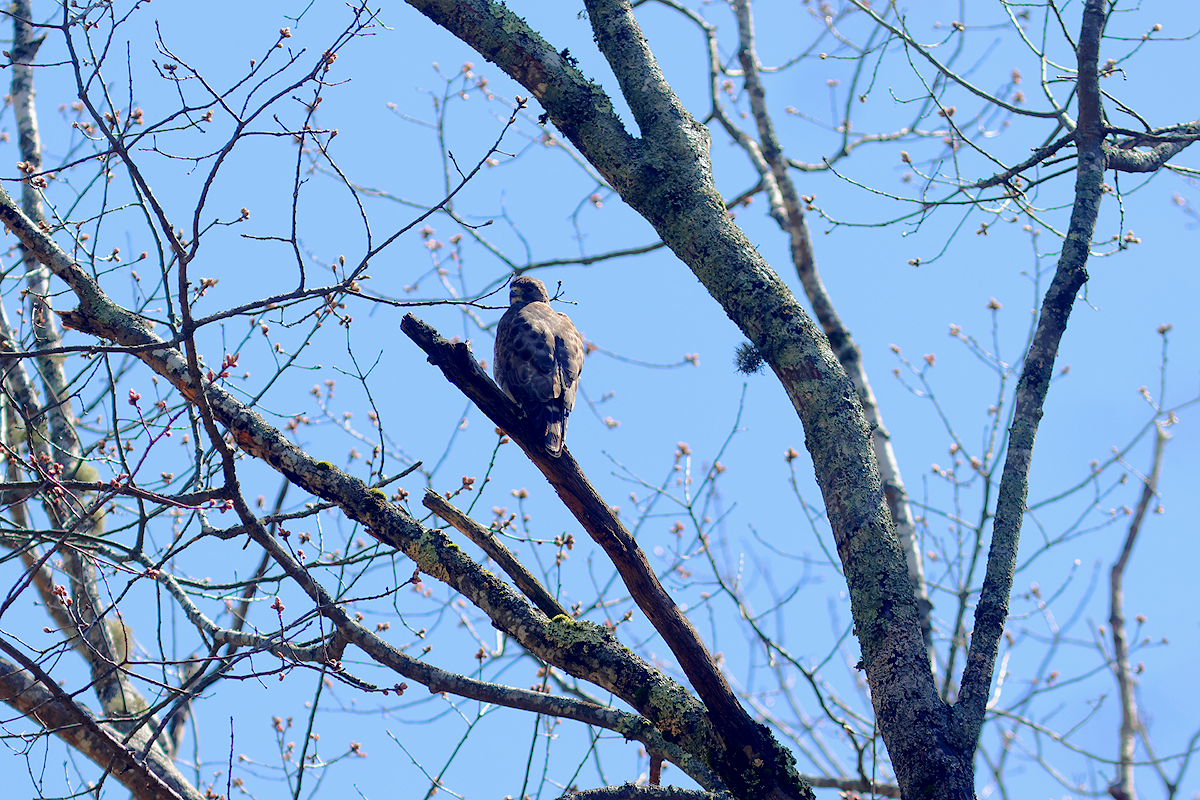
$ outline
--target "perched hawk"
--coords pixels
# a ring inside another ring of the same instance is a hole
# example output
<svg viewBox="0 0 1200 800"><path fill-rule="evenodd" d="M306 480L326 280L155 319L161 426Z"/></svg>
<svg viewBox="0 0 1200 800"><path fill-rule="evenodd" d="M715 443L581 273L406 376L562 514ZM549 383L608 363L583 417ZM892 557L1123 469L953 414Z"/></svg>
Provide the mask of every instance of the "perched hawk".
<svg viewBox="0 0 1200 800"><path fill-rule="evenodd" d="M497 383L522 409L544 435L544 448L555 459L561 455L569 416L574 404L584 357L584 342L567 315L554 311L549 304L549 296L541 280L521 275L511 282L510 307L499 322L494 349L494 372Z"/></svg>

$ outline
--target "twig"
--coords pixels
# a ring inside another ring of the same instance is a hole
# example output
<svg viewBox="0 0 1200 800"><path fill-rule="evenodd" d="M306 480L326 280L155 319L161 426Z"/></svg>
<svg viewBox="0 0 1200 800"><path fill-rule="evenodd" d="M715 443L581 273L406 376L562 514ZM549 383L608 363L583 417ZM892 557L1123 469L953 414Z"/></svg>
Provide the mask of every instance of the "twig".
<svg viewBox="0 0 1200 800"><path fill-rule="evenodd" d="M1147 510L1156 496L1165 445L1171 436L1160 423L1157 427L1152 466L1149 476L1144 479L1143 491L1120 554L1110 571L1110 614L1109 619L1114 647L1113 667L1119 690L1122 715L1118 739L1119 764L1117 778L1108 788L1109 794L1116 800L1136 800L1135 776L1133 765L1137 733L1140 726L1133 683L1130 672L1124 613L1123 578Z"/></svg>
<svg viewBox="0 0 1200 800"><path fill-rule="evenodd" d="M545 614L551 618L561 615L571 616L568 612L490 531L470 518L433 490L427 489L422 502L425 506L469 538L478 546L509 575L520 590Z"/></svg>

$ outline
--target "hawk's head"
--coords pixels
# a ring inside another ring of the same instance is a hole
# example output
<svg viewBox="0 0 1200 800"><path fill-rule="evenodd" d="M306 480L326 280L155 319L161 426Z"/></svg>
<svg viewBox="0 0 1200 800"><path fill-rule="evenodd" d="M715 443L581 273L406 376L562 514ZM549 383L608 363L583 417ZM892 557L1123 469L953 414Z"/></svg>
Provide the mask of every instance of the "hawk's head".
<svg viewBox="0 0 1200 800"><path fill-rule="evenodd" d="M535 277L521 276L512 280L510 291L510 305L516 306L536 302L549 302L549 296L543 282Z"/></svg>

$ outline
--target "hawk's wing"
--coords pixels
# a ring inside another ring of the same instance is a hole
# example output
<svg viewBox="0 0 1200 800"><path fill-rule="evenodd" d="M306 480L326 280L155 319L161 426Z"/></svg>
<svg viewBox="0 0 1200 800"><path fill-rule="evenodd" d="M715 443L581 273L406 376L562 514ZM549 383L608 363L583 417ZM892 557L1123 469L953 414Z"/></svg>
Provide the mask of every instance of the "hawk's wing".
<svg viewBox="0 0 1200 800"><path fill-rule="evenodd" d="M569 414L573 407L584 358L583 340L567 315L556 312L545 301L511 306L498 325L494 356L494 370L497 382L507 395L521 406L527 415L544 433L544 446L550 456L557 457L561 454Z"/></svg>

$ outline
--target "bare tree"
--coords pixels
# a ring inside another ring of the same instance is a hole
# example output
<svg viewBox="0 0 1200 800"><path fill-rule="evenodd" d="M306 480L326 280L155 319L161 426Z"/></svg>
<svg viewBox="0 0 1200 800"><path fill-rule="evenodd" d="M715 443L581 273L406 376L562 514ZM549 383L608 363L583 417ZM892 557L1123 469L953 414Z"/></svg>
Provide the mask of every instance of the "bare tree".
<svg viewBox="0 0 1200 800"><path fill-rule="evenodd" d="M1050 503L1081 503L1075 522L1041 534L1031 559L1124 518L1100 502L1123 492L1127 453L1152 431L1159 438L1109 585L1108 625L1074 637L1083 603L1042 642L1013 605L1021 531L1043 505L1029 498L1034 445L1070 315L1095 253L1124 253L1138 237L1097 242L1096 226L1110 174L1192 171L1171 161L1200 135L1200 121L1156 127L1101 85L1160 30L1157 26L1106 62L1116 4L1091 0L1070 16L1053 4L1035 8L1000 2L1004 31L1039 68L1042 99L1030 102L1017 69L995 90L971 82L971 25L955 20L941 49L921 42L904 13L857 0L812 9L813 42L779 68L762 63L750 0L728 5L737 40L723 46L716 25L695 9L667 0L654 5L700 35L707 64L706 107L688 108L668 83L628 1L586 0L586 19L637 132L569 52L503 6L482 0L409 1L523 87L510 103L467 63L432 94L444 183L435 202L413 202L344 166L325 110L345 86L343 58L386 38L386 21L364 4L344 10L340 31L297 45L307 6L236 73L146 24L146 1L32 5L23 0L7 11L14 25L12 106L19 130L21 201L0 189L0 219L20 243L4 286L3 338L6 585L0 687L13 747L32 766L52 735L95 765L72 764L63 780L80 794L115 779L137 797L228 796L250 776L282 780L293 797L320 792L333 763L366 755L360 740L332 752L317 730L319 709L393 716L441 702L465 727L436 743L444 766L404 793L453 790L449 767L494 708L533 717L520 795L552 791L596 798L809 797L823 787L848 795L971 798L982 784L1007 796L1019 758L1075 790L1135 798L1137 774L1156 774L1166 797L1178 793L1200 733L1159 754L1138 711L1132 654L1153 644L1125 621L1123 578L1148 511L1154 510L1168 431L1187 402L1166 404L1167 324L1161 328L1163 384L1127 445ZM817 566L845 586L852 620L819 662L784 643L782 621L806 609L769 564L755 567L768 588L751 589L727 543L721 454L698 464L682 442L660 483L623 468L633 506L623 510L568 449L553 459L480 362L508 276L556 266L613 263L666 247L689 269L746 339L737 360L744 373L769 366L802 425L822 501L806 502L794 448L784 455L800 510L835 549ZM913 498L858 346L819 275L809 217L849 226L802 187L804 175L821 172L860 186L845 168L860 153L896 146L915 195L887 197L896 223L920 225L937 213L962 212L980 227L1028 221L1029 239L1054 238L1057 266L1031 276L1040 304L1016 365L1000 358L998 301L991 301L994 348L957 325L950 335L993 374L996 390L981 448L959 434L935 396L932 355L895 371L945 419L952 465L934 468L936 497ZM458 201L492 165L527 163L537 145L574 159L594 209L614 194L649 224L657 240L545 261L514 258ZM275 716L278 766L239 755L238 731L199 734L202 703L238 684L298 683L294 673L314 674L300 746L288 741L294 718ZM832 153L801 158L783 145L770 79L831 55L853 66ZM374 309L448 305L479 351L408 313L391 348L418 348L431 365L379 376L357 332ZM1114 677L1122 715L1113 751L1096 751L1048 719L1062 685ZM523 488L484 525L475 507L503 473L544 476L573 521L549 536ZM873 90L884 61L903 63L919 95L894 107L910 117L893 129L858 134L851 118ZM761 196L784 239L811 315L739 226L735 213ZM507 106L470 164L450 152L448 109L474 92ZM71 77L77 96L52 152L41 140L33 84L39 62ZM336 367L362 395L366 431L327 378L307 395L317 412L292 412L313 363L345 331ZM611 741L639 741L648 767L638 784L577 790L609 779L599 760ZM433 416L432 392L463 411L439 458L417 457L408 442ZM469 474L447 483L447 460L473 413L495 425ZM712 137L726 137L753 171L753 185L730 192L713 179ZM356 219L351 256L326 257L312 244L338 202ZM433 261L378 289L381 263L416 236ZM291 159L284 189L250 178L260 141ZM1007 655L1021 642L1043 655L1025 688L1005 694ZM746 637L745 676L734 673L702 613ZM988 147L1014 119L1038 147L1018 161ZM564 720L577 732L573 771L552 769L552 742ZM643 526L675 506L675 542L648 552ZM1068 647L1088 649L1097 665L1069 678L1053 670L1053 657ZM1045 742L1068 749L1102 777L1079 781L1043 752ZM586 575L566 571L579 527L598 548ZM217 289L210 253L239 258L237 286ZM1068 575L1045 601L1036 585L1026 597L1037 613L1068 604ZM171 90L154 115L139 105L143 80ZM663 762L677 766L697 788L660 787ZM350 441L347 470L319 456ZM535 472L501 460L515 441ZM274 222L253 229L251 206L254 195ZM1053 193L1074 174L1059 223ZM1140 130L1114 125L1109 107L1139 120ZM44 618L9 623L33 599ZM436 217L456 227L446 241L426 222ZM126 40L156 52L126 56ZM420 505L399 480L424 489Z"/></svg>

